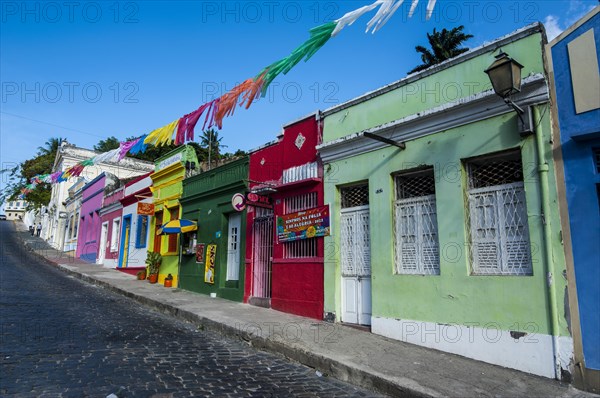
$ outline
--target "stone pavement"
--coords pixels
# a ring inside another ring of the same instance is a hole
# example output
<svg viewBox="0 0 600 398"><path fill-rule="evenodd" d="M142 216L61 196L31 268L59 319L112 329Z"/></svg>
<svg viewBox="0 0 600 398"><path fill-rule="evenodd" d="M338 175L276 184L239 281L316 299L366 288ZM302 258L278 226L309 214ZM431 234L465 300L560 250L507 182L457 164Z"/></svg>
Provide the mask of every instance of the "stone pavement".
<svg viewBox="0 0 600 398"><path fill-rule="evenodd" d="M316 369L326 375L392 396L431 397L594 397L595 395L580 391L567 384L552 380L438 351L400 342L342 325L323 322L240 303L147 283L121 272L75 259L53 249L39 238L30 236L23 224L16 222L17 235L30 250L72 276L131 298L145 305L214 333L240 339L259 349L275 352L293 360Z"/></svg>

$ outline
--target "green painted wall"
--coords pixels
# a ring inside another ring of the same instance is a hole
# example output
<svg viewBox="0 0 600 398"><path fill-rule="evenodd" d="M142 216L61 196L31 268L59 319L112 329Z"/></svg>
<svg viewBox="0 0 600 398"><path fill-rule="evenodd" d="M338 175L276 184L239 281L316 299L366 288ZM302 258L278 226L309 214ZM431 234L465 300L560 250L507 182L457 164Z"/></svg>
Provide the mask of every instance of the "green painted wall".
<svg viewBox="0 0 600 398"><path fill-rule="evenodd" d="M537 159L534 136L521 139L516 129L516 114L510 113L409 141L405 151L390 147L325 164L325 202L331 204L331 215L334 227L332 235L325 238L325 312L341 313L341 280L339 246L340 205L339 186L362 181L369 181L372 285L372 316L443 323L467 324L471 323L506 330L520 330L551 334L546 277L544 265L540 188L537 171ZM462 159L510 149L521 148L533 263L533 276L471 276L467 244L468 240L465 216L465 198L466 176ZM399 275L394 272L393 208L394 194L393 173L426 164L433 166L435 174L440 256L440 276ZM403 88L353 107L345 118L346 109L325 118L324 142L408 115L418 109L426 109L437 104L424 104L419 101L410 102L408 111L396 101L395 108L389 102L402 97ZM560 235L554 169L551 156L549 110L546 104L540 106L541 121L537 121L543 131L549 166L550 198L552 214L546 216L552 227L552 253L560 321L560 335L569 335L563 313L566 280L562 277L565 265ZM426 78L430 81L461 81L487 78L481 71L493 61L492 55L488 54ZM541 35L535 34L502 49L536 72L542 72Z"/></svg>
<svg viewBox="0 0 600 398"><path fill-rule="evenodd" d="M181 199L183 211L183 217L198 221L197 243L217 244L217 253L215 265L215 283L212 285L204 282L205 263L197 264L194 256L183 255L181 263L181 288L204 294L216 293L220 297L236 301L243 301L245 273L245 247L246 211L236 213L231 204L231 198L236 193L247 193L249 159L245 157L236 161L192 177L183 181L183 195ZM227 257L228 217L232 214L241 214L240 251L240 260L239 281L227 281ZM216 236L220 231L220 237Z"/></svg>

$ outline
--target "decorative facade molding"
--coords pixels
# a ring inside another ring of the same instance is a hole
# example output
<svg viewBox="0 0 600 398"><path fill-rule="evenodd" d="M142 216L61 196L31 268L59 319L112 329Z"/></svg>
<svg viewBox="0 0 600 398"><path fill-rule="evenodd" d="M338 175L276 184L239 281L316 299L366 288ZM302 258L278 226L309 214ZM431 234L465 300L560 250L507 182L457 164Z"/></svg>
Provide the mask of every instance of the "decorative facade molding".
<svg viewBox="0 0 600 398"><path fill-rule="evenodd" d="M370 133L380 135L385 134L385 138L398 142L404 142L501 115L513 112L491 89L457 101L451 102L378 126L355 133L317 146L323 161L326 163L377 150L390 145L364 137L364 133ZM522 107L545 103L549 100L548 87L545 77L539 73L523 80L521 92L513 97L514 101Z"/></svg>

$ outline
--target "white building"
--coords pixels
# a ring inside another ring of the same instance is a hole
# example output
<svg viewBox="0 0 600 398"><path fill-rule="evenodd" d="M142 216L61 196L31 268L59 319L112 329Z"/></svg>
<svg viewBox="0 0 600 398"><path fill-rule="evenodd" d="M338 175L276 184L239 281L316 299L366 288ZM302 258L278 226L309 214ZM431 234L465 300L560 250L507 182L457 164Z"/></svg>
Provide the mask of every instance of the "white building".
<svg viewBox="0 0 600 398"><path fill-rule="evenodd" d="M65 242L65 237L68 230L68 221L69 214L66 208L69 188L79 179L73 178L65 182L52 185L51 199L47 207L42 209L42 237L54 247L62 250ZM153 163L130 158L125 158L119 162L108 162L93 166L86 167L81 175L87 183L104 171L113 174L120 179L135 177L153 171L154 167ZM52 172L63 171L80 162L100 154L91 150L77 147L64 140L57 152Z"/></svg>
<svg viewBox="0 0 600 398"><path fill-rule="evenodd" d="M27 202L23 200L16 200L14 201L6 202L5 207L5 213L8 220L22 220L25 213L25 209L27 205Z"/></svg>

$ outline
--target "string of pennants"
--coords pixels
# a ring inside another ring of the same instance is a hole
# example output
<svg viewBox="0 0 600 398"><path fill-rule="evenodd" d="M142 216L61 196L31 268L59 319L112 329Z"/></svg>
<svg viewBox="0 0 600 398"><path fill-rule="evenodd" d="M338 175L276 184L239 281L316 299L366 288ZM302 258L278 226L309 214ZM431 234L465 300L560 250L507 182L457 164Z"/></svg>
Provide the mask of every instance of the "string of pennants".
<svg viewBox="0 0 600 398"><path fill-rule="evenodd" d="M265 67L256 75L247 79L219 97L203 104L195 110L149 133L130 141L121 142L119 148L106 152L78 163L63 171L33 177L28 185L20 191L22 199L41 183L59 183L80 175L86 167L106 162L118 162L128 154L144 153L148 145L158 147L172 144L181 145L194 140L195 127L204 115L202 130L216 127L221 130L224 117L232 116L238 106L248 109L257 99L266 95L268 88L278 75L286 74L302 60L307 61L331 39L346 27L351 25L364 15L378 8L376 13L367 24L366 31L374 33L384 26L405 1L403 0L377 0L370 4L347 13L337 20L314 27L309 32L311 37L291 52L291 54ZM430 19L437 0L428 0L426 11L426 20ZM412 0L408 16L412 17L420 0Z"/></svg>

